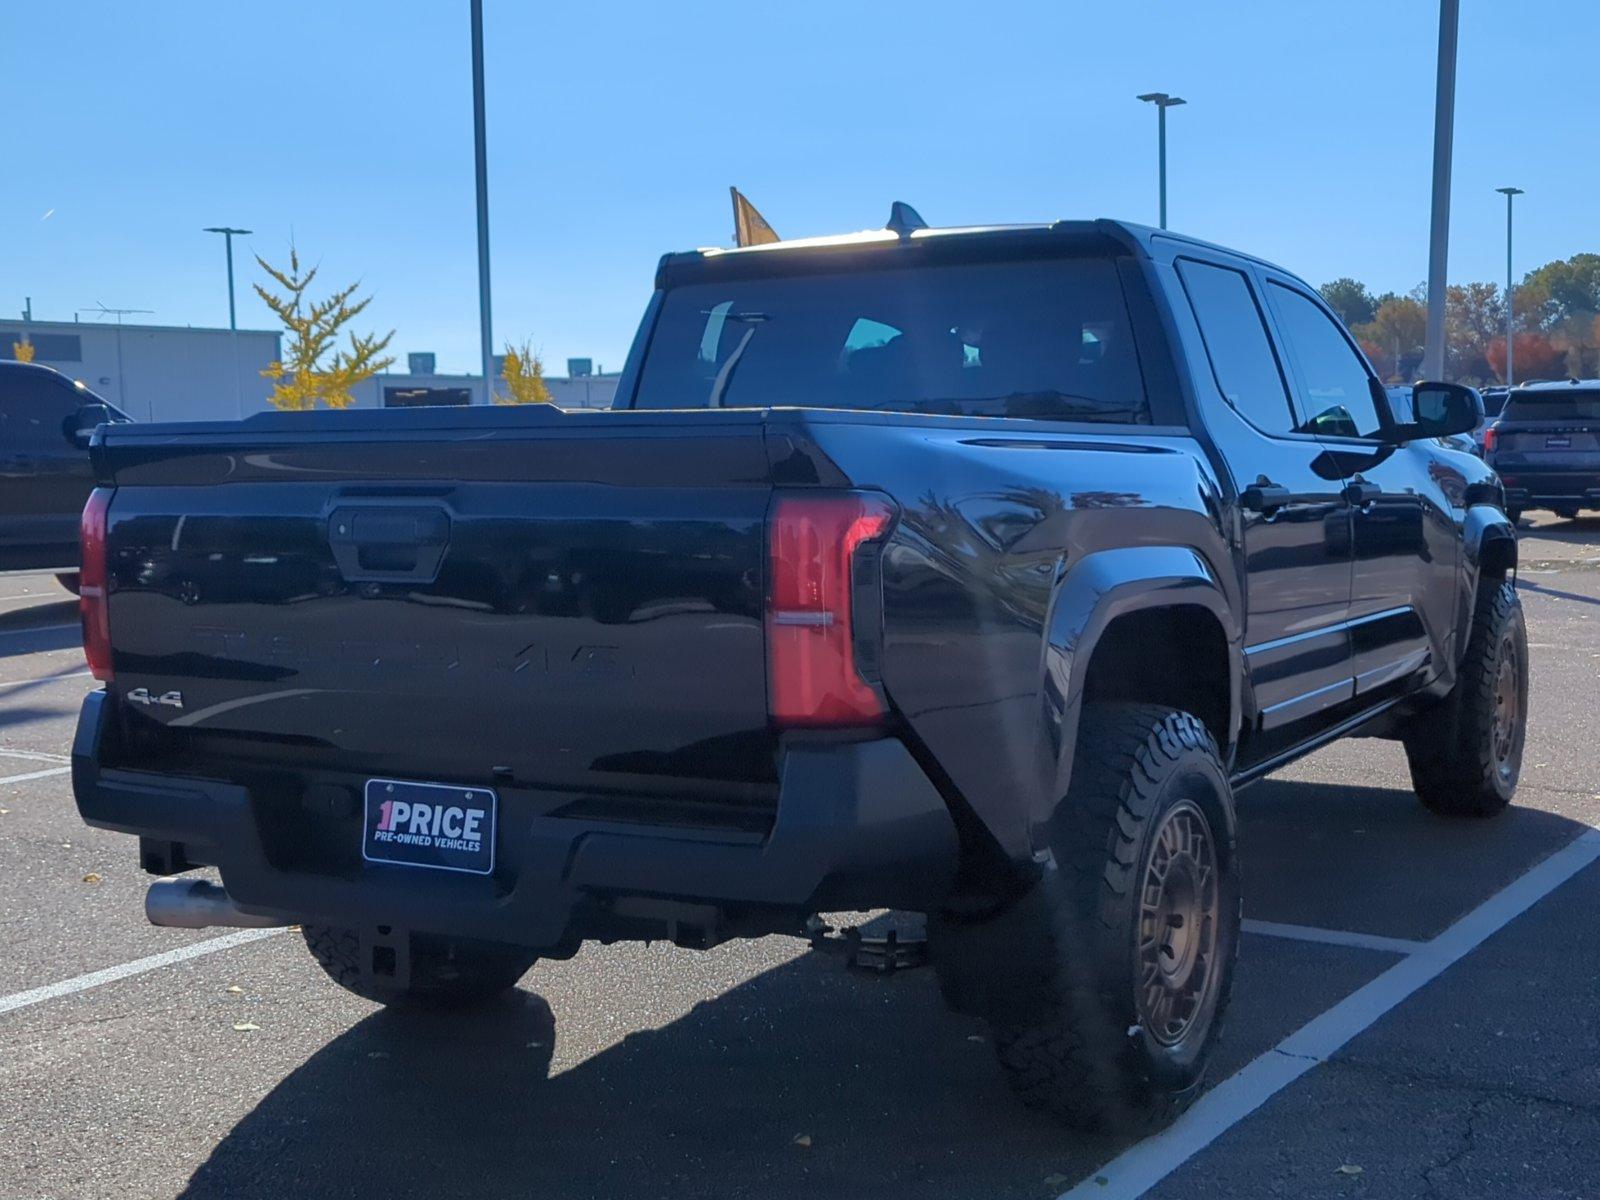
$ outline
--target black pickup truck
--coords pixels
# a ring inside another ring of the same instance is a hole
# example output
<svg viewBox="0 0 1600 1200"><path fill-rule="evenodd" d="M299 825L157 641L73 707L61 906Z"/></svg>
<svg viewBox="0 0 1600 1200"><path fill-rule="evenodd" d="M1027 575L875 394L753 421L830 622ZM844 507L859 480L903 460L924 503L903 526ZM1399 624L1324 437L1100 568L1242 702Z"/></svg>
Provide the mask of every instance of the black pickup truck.
<svg viewBox="0 0 1600 1200"><path fill-rule="evenodd" d="M1440 815L1488 816L1509 803L1523 755L1527 645L1513 578L1517 546L1493 472L1436 439L1478 423L1476 396L1446 383L1418 385L1409 422L1397 425L1368 362L1311 288L1272 265L1197 241L1109 221L938 231L899 223L869 235L665 256L612 412L562 413L549 408L269 414L236 424L109 426L96 436L97 490L84 517L86 654L106 688L87 697L73 749L74 793L89 824L139 835L142 866L158 876L215 866L221 878L155 882L146 907L158 925L302 924L310 950L338 983L377 1001L448 1006L508 989L538 957L571 956L585 940L667 939L684 946L815 929L816 914L889 908L927 913L932 960L949 1003L991 1021L1000 1058L1022 1098L1082 1127L1143 1128L1177 1113L1198 1090L1226 1008L1241 926L1234 791L1331 739L1352 734L1403 739L1421 801Z"/></svg>
<svg viewBox="0 0 1600 1200"><path fill-rule="evenodd" d="M44 365L0 360L0 570L59 570L62 584L76 591L80 516L95 483L89 455L89 438L100 423L127 421L127 417L84 386Z"/></svg>

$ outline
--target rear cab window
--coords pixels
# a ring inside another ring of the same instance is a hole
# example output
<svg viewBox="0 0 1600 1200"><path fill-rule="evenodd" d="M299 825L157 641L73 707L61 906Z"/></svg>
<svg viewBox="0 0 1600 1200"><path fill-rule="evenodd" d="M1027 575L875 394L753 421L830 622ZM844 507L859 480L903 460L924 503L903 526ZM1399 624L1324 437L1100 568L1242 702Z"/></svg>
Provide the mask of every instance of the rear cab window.
<svg viewBox="0 0 1600 1200"><path fill-rule="evenodd" d="M1062 257L810 272L687 283L666 290L643 364L633 406L648 409L797 407L1150 424L1150 408L1117 263L1112 258Z"/></svg>

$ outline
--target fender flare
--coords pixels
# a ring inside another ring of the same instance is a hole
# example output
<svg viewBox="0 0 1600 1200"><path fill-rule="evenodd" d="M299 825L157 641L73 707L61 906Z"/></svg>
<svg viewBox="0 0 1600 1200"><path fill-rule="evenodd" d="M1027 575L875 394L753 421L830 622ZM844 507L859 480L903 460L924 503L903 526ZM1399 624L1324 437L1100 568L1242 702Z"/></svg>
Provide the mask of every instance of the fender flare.
<svg viewBox="0 0 1600 1200"><path fill-rule="evenodd" d="M1500 507L1487 503L1476 503L1467 509L1462 530L1464 559L1471 569L1475 579L1486 557L1509 551L1509 566L1514 567L1517 561L1518 538L1515 529Z"/></svg>
<svg viewBox="0 0 1600 1200"><path fill-rule="evenodd" d="M1198 607L1210 613L1221 627L1228 655L1228 726L1221 748L1224 760L1229 762L1238 734L1241 709L1242 643L1238 600L1231 601L1222 581L1200 553L1188 546L1153 545L1116 548L1090 553L1068 569L1058 583L1047 617L1040 691L1041 709L1040 802L1030 820L1035 850L1043 848L1043 830L1070 777L1088 667L1099 640L1114 621L1131 613L1161 608Z"/></svg>
<svg viewBox="0 0 1600 1200"><path fill-rule="evenodd" d="M1497 503L1477 502L1469 505L1462 522L1462 568L1459 574L1456 621L1456 634L1449 660L1448 681L1453 684L1457 667L1467 652L1468 639L1465 633L1471 628L1480 580L1486 563L1496 568L1504 567L1508 575L1517 567L1519 550L1516 530Z"/></svg>

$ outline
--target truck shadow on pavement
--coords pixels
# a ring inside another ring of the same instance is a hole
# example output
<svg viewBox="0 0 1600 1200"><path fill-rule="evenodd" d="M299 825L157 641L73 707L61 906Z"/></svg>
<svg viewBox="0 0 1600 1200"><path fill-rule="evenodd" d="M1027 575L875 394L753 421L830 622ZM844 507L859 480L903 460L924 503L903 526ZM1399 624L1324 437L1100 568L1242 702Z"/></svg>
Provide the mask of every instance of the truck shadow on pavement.
<svg viewBox="0 0 1600 1200"><path fill-rule="evenodd" d="M665 1028L640 1032L551 1076L561 1025L544 999L526 989L485 1010L441 1018L380 1011L361 1020L298 1067L233 1128L189 1181L185 1197L625 1196L1036 1197L1056 1195L1119 1152L1123 1143L1069 1133L1018 1106L1002 1083L983 1024L945 1013L929 970L878 979L850 974L833 958L808 952L701 1003ZM1339 928L1425 938L1573 836L1580 826L1552 814L1518 808L1497 823L1441 823L1401 790L1268 781L1243 796L1249 916L1280 921L1339 918ZM1397 960L1377 951L1248 936L1242 957L1230 1027L1212 1080L1219 1080ZM1296 878L1315 901L1294 907ZM603 1013L607 996L594 995L591 1010ZM522 988L539 986L538 968Z"/></svg>

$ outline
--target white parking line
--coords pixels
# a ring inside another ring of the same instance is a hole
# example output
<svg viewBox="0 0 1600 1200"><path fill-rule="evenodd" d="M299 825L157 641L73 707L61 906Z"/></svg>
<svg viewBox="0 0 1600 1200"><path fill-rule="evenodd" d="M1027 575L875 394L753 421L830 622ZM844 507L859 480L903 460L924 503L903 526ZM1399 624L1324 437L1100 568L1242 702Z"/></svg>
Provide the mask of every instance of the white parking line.
<svg viewBox="0 0 1600 1200"><path fill-rule="evenodd" d="M1600 830L1589 830L1533 868L1432 939L1206 1093L1169 1128L1138 1143L1063 1194L1058 1200L1135 1200L1295 1080L1315 1068L1382 1017L1527 910L1600 857Z"/></svg>
<svg viewBox="0 0 1600 1200"><path fill-rule="evenodd" d="M19 1009L62 997L258 940L284 931L276 928L243 930L97 971L52 984L0 998L0 1015Z"/></svg>
<svg viewBox="0 0 1600 1200"><path fill-rule="evenodd" d="M0 630L0 637L59 631L69 629L82 629L80 621L70 621L51 625L39 626L26 626L14 629Z"/></svg>
<svg viewBox="0 0 1600 1200"><path fill-rule="evenodd" d="M69 763L69 756L44 752L15 750L0 748L0 757L36 761L56 763Z"/></svg>
<svg viewBox="0 0 1600 1200"><path fill-rule="evenodd" d="M1425 942L1348 931L1266 921L1246 919L1242 923L1243 932L1273 937L1322 944L1374 950L1404 955L1418 952L1426 946Z"/></svg>
<svg viewBox="0 0 1600 1200"><path fill-rule="evenodd" d="M0 785L16 784L32 780L61 775L70 773L71 766L61 766L43 770L4 777L0 777Z"/></svg>

